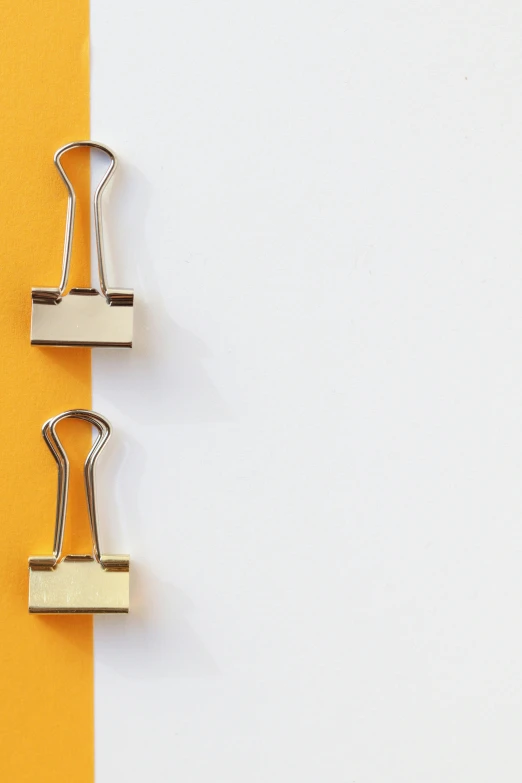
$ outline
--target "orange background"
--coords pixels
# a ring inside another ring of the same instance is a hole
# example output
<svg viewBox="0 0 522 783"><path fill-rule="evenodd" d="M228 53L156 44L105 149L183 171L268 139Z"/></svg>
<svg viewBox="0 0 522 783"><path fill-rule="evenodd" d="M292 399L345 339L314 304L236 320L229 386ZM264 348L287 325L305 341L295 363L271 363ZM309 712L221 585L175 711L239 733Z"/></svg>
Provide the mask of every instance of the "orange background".
<svg viewBox="0 0 522 783"><path fill-rule="evenodd" d="M89 138L89 0L0 1L0 101L2 121L0 135L1 183L0 187L1 243L0 273L1 469L0 514L2 540L0 574L0 780L13 783L65 780L83 783L94 779L92 617L36 616L28 615L28 555L51 553L53 540L57 476L56 465L41 436L41 426L48 417L73 407L91 407L90 350L30 347L31 286L57 286L60 280L67 193L52 161L55 150L68 141ZM88 426L69 421L60 429L72 463L72 483L64 551L91 551L81 471L91 440ZM64 161L78 195L77 216L70 286L89 284L89 162L82 152L72 153Z"/></svg>

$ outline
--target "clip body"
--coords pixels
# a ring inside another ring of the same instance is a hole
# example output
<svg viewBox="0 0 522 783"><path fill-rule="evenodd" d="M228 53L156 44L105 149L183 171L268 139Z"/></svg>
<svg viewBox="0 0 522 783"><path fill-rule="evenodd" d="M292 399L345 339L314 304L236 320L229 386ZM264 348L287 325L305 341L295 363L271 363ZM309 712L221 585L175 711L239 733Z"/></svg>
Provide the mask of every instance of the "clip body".
<svg viewBox="0 0 522 783"><path fill-rule="evenodd" d="M96 142L80 141L66 145L56 152L54 162L68 190L68 202L61 282L58 288L38 287L32 289L31 344L63 347L72 346L93 347L97 346L116 347L132 347L133 327L133 290L107 287L105 272L101 207L101 196L116 167L116 157L110 149ZM110 164L94 195L94 222L100 291L92 288L73 288L65 295L70 270L76 202L74 189L61 164L61 158L64 153L78 147L88 147L100 150L110 158Z"/></svg>
<svg viewBox="0 0 522 783"><path fill-rule="evenodd" d="M127 613L129 609L129 571L111 571L104 569L90 556L83 557L67 556L51 570L30 564L29 613L88 613Z"/></svg>
<svg viewBox="0 0 522 783"><path fill-rule="evenodd" d="M77 409L57 415L45 423L42 430L43 436L58 465L58 489L54 546L52 555L29 557L29 612L70 614L83 613L127 613L129 609L129 578L130 560L128 555L101 555L98 530L94 482L94 469L96 460L111 434L110 423L99 414L86 410ZM93 548L92 554L62 556L69 480L69 461L56 432L56 425L65 418L77 418L88 422L98 429L99 434L85 462L84 474Z"/></svg>

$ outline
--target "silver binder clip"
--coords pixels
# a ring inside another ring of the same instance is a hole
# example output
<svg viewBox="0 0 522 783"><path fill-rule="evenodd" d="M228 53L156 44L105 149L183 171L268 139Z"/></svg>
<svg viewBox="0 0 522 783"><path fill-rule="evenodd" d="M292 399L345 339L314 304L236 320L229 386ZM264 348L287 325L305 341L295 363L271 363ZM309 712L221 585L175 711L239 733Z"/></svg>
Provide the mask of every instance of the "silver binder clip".
<svg viewBox="0 0 522 783"><path fill-rule="evenodd" d="M113 152L102 144L90 141L80 141L68 144L58 150L53 159L68 190L68 202L61 282L58 288L48 288L40 287L32 289L32 307L31 344L53 346L83 346L132 347L133 325L133 290L110 288L107 284L104 264L101 196L116 167L116 158ZM62 166L61 159L64 153L77 147L87 147L100 150L110 158L110 165L94 194L94 222L100 291L93 288L73 288L65 295L70 268L75 216L76 197L73 187Z"/></svg>
<svg viewBox="0 0 522 783"><path fill-rule="evenodd" d="M88 410L76 409L59 414L44 424L42 434L58 465L58 490L53 555L29 557L29 612L51 614L127 613L129 609L129 577L130 559L128 555L102 555L101 551L98 530L94 483L94 470L96 460L111 435L110 423L101 415ZM92 554L62 556L62 551L67 506L69 475L69 461L56 432L56 425L65 418L75 418L83 420L95 426L99 435L87 457L84 470L87 500L93 547Z"/></svg>

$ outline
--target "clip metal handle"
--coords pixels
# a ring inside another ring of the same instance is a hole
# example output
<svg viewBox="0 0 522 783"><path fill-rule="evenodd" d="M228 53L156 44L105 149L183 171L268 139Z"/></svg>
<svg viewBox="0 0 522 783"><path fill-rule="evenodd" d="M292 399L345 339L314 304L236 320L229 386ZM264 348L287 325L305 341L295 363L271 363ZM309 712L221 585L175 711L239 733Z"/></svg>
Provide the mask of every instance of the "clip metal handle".
<svg viewBox="0 0 522 783"><path fill-rule="evenodd" d="M84 409L73 409L51 418L43 425L42 434L58 466L58 486L53 556L31 557L30 562L33 567L54 568L61 559L63 546L70 474L70 463L64 448L56 432L56 428L60 421L69 418L81 419L95 426L99 433L86 459L84 467L85 484L94 560L103 568L109 570L128 570L128 558L102 554L99 537L95 491L95 467L96 461L111 435L111 426L109 421L100 414Z"/></svg>
<svg viewBox="0 0 522 783"><path fill-rule="evenodd" d="M92 141L76 141L62 147L55 153L54 162L63 181L68 191L68 199L65 236L62 269L62 276L58 292L58 298L62 297L66 289L70 271L76 207L76 194L71 182L64 169L61 160L64 154L73 149L86 147L99 150L107 155L110 160L110 164L94 194L94 222L100 291L111 305L110 289L107 287L104 259L103 234L101 197L109 181L113 175L118 161L113 151L103 144Z"/></svg>

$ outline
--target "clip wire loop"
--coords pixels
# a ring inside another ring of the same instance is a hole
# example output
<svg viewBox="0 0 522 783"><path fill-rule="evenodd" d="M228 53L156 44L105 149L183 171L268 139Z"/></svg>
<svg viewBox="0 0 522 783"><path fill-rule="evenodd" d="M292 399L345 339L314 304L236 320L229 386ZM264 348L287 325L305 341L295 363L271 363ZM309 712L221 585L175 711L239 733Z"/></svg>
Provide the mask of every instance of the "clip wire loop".
<svg viewBox="0 0 522 783"><path fill-rule="evenodd" d="M62 297L66 289L70 271L76 206L76 196L73 186L62 165L61 159L64 154L72 149L81 148L96 149L106 154L110 160L110 165L94 193L94 222L100 289L110 305L104 262L103 233L101 197L117 166L117 160L113 151L103 144L92 141L76 141L62 147L55 153L54 162L63 181L68 191L68 199L62 271L62 276L59 288L59 297Z"/></svg>
<svg viewBox="0 0 522 783"><path fill-rule="evenodd" d="M56 432L56 427L59 422L67 418L74 418L83 420L95 426L98 431L98 435L87 457L84 468L85 484L94 558L101 565L101 558L94 484L94 473L95 463L111 434L111 426L107 419L91 411L81 409L77 409L60 414L48 420L43 426L42 434L58 465L58 484L55 533L53 550L54 566L60 560L62 551L65 527L70 470L69 460Z"/></svg>
<svg viewBox="0 0 522 783"><path fill-rule="evenodd" d="M58 466L58 484L53 556L31 557L30 562L32 567L51 569L57 566L62 556L69 484L70 468L69 460L56 431L56 427L60 421L69 418L79 419L88 422L98 430L98 435L86 459L84 469L85 484L94 560L105 570L128 570L129 558L102 554L98 529L95 489L95 467L96 461L111 435L111 426L109 421L100 414L84 409L73 409L51 418L43 425L42 434Z"/></svg>

